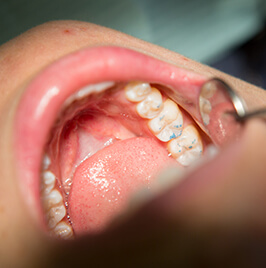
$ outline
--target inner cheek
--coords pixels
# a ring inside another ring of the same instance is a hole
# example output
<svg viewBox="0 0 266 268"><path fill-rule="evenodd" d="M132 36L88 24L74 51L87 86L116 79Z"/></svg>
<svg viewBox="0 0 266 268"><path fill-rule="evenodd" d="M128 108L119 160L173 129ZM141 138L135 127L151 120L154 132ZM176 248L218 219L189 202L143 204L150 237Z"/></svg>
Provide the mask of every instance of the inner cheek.
<svg viewBox="0 0 266 268"><path fill-rule="evenodd" d="M136 103L128 100L125 95L124 89L125 85L118 85L100 94L95 94L74 102L62 112L52 131L48 142L42 170L42 200L48 228L52 234L65 238L69 238L75 235L92 232L98 232L104 229L114 217L126 208L133 193L143 188L152 188L157 175L161 169L171 166L183 166L171 156L168 148L170 142L164 142L158 139L148 126L148 120L139 116L136 112ZM184 127L190 125L196 126L193 120L181 107ZM162 102L166 101L168 97L162 94ZM205 146L208 142L203 138L202 142Z"/></svg>

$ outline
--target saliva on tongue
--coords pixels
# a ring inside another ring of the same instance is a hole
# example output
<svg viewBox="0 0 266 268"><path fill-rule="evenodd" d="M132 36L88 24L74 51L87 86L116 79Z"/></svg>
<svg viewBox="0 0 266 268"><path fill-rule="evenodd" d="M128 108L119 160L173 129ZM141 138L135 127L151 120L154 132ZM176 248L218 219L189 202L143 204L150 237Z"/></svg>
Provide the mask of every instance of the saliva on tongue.
<svg viewBox="0 0 266 268"><path fill-rule="evenodd" d="M68 209L73 228L76 235L87 233L94 233L102 231L113 219L127 207L128 201L134 192L143 187L152 187L152 183L159 171L169 165L173 165L176 161L168 156L167 152L153 137L135 137L119 141L100 150L92 156L80 164L76 170L73 179L68 201L69 206Z"/></svg>

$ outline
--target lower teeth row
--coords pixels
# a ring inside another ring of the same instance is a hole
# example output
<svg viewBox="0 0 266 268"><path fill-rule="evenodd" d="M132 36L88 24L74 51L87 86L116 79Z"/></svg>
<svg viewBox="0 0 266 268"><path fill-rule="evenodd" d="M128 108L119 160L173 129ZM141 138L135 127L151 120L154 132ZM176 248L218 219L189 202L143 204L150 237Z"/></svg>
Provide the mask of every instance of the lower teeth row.
<svg viewBox="0 0 266 268"><path fill-rule="evenodd" d="M159 90L151 86L147 83L137 82L130 82L125 88L125 97L131 102L137 103L136 110L139 116L148 120L148 127L155 137L161 141L167 143L167 149L171 156L177 160L182 166L187 166L200 157L202 153L203 145L199 134L195 126L191 125L183 127L183 117L178 105L168 98L163 102L162 96ZM43 160L43 169L41 181L41 195L48 227L51 234L61 238L68 239L73 237L73 231L72 226L66 221L66 208L61 193L56 189L56 176L49 170L50 160L48 156L45 156Z"/></svg>
<svg viewBox="0 0 266 268"><path fill-rule="evenodd" d="M64 219L66 215L66 208L64 204L62 195L59 191L55 189L56 181L56 177L52 172L48 170L49 166L50 159L46 155L44 160L42 176L41 181L41 191L42 201L48 228L50 233L61 238L69 239L69 238L73 237L73 231L71 226Z"/></svg>

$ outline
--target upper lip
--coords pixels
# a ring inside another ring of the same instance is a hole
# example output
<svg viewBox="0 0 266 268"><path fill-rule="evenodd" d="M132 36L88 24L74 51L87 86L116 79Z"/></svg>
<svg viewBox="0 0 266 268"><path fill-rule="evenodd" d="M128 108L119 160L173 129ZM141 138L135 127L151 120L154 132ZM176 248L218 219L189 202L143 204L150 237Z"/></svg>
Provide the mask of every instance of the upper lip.
<svg viewBox="0 0 266 268"><path fill-rule="evenodd" d="M200 75L192 72L169 64L156 59L128 49L117 47L95 47L85 49L66 56L50 65L37 76L31 82L27 87L18 107L15 119L15 137L14 148L16 157L18 177L21 185L25 200L28 204L35 219L39 221L43 218L41 206L39 189L40 169L43 153L48 134L65 100L76 91L89 84L93 84L105 81L118 81L141 80L161 84L174 89L179 89L177 93L189 103L197 103L201 85L206 81L206 77ZM197 112L194 108L193 116L198 117Z"/></svg>

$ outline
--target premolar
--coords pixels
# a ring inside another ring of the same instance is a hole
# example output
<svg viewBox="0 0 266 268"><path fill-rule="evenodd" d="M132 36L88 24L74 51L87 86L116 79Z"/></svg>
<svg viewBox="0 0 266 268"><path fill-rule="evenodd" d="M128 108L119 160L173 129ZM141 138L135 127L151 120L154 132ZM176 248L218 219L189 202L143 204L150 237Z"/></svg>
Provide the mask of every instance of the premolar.
<svg viewBox="0 0 266 268"><path fill-rule="evenodd" d="M164 142L166 142L181 135L183 126L183 116L176 103L169 99L168 99L163 103L163 108L159 115L158 115L154 118L148 122L148 126L152 133L160 140Z"/></svg>
<svg viewBox="0 0 266 268"><path fill-rule="evenodd" d="M201 157L203 149L202 140L201 142L200 136L197 130L193 125L190 125L185 128L184 128L181 136L177 138L170 141L169 140L168 146L168 150L171 154L178 162L184 166L188 166L196 160Z"/></svg>

